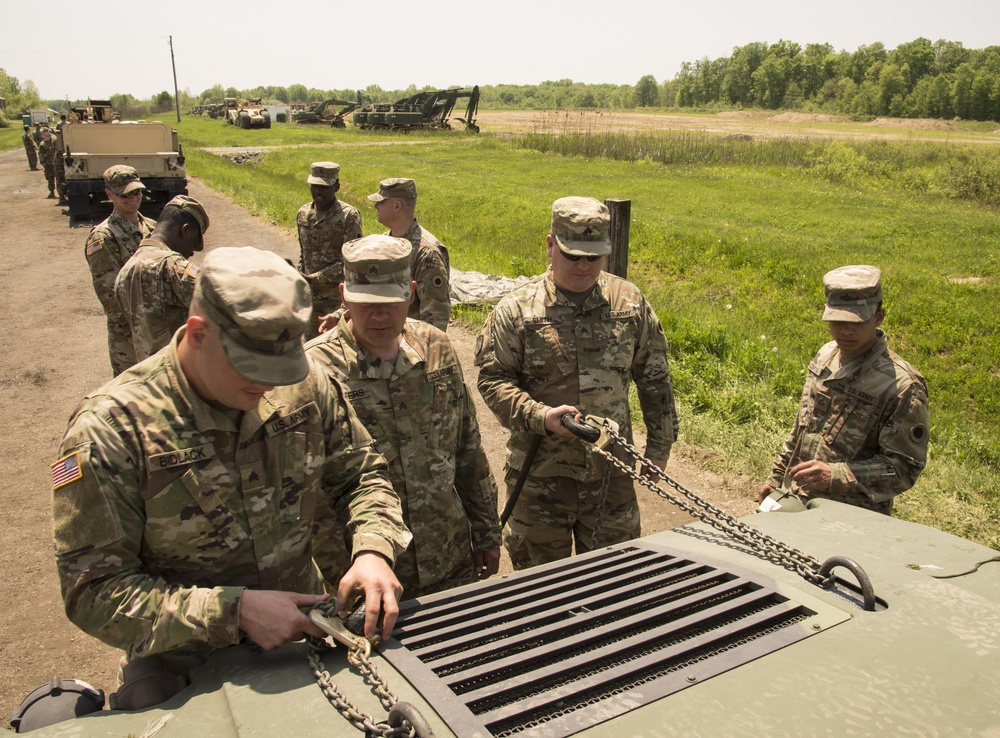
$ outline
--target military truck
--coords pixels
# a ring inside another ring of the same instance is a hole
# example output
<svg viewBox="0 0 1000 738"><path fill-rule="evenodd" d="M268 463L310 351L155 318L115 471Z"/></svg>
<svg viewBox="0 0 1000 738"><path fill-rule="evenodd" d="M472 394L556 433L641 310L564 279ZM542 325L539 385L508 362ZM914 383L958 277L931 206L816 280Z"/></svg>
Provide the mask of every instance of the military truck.
<svg viewBox="0 0 1000 738"><path fill-rule="evenodd" d="M249 99L225 98L224 102L226 122L242 129L261 128L271 128L271 117L267 107L263 105L260 98Z"/></svg>
<svg viewBox="0 0 1000 738"><path fill-rule="evenodd" d="M124 164L135 167L146 187L140 211L155 218L168 200L179 194L187 194L185 159L176 131L161 121L116 121L103 108L90 106L86 120L67 122L58 134L58 142L63 153L71 221L102 219L111 210L105 195L104 172L111 165Z"/></svg>
<svg viewBox="0 0 1000 738"><path fill-rule="evenodd" d="M361 128L404 130L423 128L451 129L450 117L459 100L467 100L464 117L456 117L469 131L476 132L480 130L476 122L480 93L478 85L470 89L452 88L441 90L421 92L390 104L380 103L368 103L352 116L354 124Z"/></svg>
<svg viewBox="0 0 1000 738"><path fill-rule="evenodd" d="M240 645L218 651L192 674L192 684L163 704L137 713L98 712L38 730L37 736L137 735L153 727L156 736L315 736L364 734L484 738L586 735L613 738L638 736L997 735L1000 662L1000 552L933 529L828 500L795 505L772 499L769 511L736 520L659 472L637 473L633 465L629 475L700 522L531 569L405 602L390 641L373 648L331 604L309 615L332 636L324 643L295 643L267 653Z"/></svg>
<svg viewBox="0 0 1000 738"><path fill-rule="evenodd" d="M359 92L359 99L354 101L337 99L331 99L309 106L305 109L296 111L291 114L292 121L298 124L319 124L337 128L346 128L346 116L364 105L364 98Z"/></svg>

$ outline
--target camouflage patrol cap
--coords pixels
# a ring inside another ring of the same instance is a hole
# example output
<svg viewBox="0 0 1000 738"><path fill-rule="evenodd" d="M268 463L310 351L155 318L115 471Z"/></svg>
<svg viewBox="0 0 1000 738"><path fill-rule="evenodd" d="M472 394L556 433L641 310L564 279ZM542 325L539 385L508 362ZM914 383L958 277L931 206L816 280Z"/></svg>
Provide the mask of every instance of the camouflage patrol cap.
<svg viewBox="0 0 1000 738"><path fill-rule="evenodd" d="M247 380L265 385L289 385L304 380L309 370L301 340L312 313L311 295L307 282L298 271L275 253L250 247L223 247L206 254L196 285L194 299L204 307L207 316L220 327L222 345L234 369Z"/></svg>
<svg viewBox="0 0 1000 738"><path fill-rule="evenodd" d="M307 179L307 183L323 186L334 186L338 183L340 167L337 163L331 162L313 162L311 166L310 176Z"/></svg>
<svg viewBox="0 0 1000 738"><path fill-rule="evenodd" d="M611 254L611 244L609 235L610 223L610 212L604 204L594 198L578 197L566 197L555 200L552 207L552 222L551 231L560 249L565 253L576 256L595 256Z"/></svg>
<svg viewBox="0 0 1000 738"><path fill-rule="evenodd" d="M118 196L122 196L137 189L145 189L145 185L141 181L137 172L133 167L125 165L114 165L105 170L104 177L105 183L108 189Z"/></svg>
<svg viewBox="0 0 1000 738"><path fill-rule="evenodd" d="M409 178L390 178L380 181L379 191L366 197L371 201L377 203L393 197L398 198L411 199L415 200L417 197L417 192L414 180Z"/></svg>
<svg viewBox="0 0 1000 738"><path fill-rule="evenodd" d="M202 248L204 245L204 233L209 229L209 218L206 211L199 201L187 195L178 195L171 199L164 207L176 207L189 214L195 219L199 226L201 238L200 241Z"/></svg>
<svg viewBox="0 0 1000 738"><path fill-rule="evenodd" d="M342 249L344 268L344 299L351 302L381 304L409 302L412 291L410 264L412 245L407 240L386 235L371 235L346 243Z"/></svg>
<svg viewBox="0 0 1000 738"><path fill-rule="evenodd" d="M863 265L854 265L837 268L827 273L823 279L826 298L826 306L823 316L823 321L848 322L865 322L873 318L882 300L881 273L877 267Z"/></svg>

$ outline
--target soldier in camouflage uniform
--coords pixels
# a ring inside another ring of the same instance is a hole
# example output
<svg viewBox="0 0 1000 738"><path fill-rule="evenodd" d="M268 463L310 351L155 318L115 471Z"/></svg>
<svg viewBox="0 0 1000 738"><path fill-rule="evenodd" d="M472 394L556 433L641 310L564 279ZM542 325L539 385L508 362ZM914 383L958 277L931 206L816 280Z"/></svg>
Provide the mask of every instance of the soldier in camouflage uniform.
<svg viewBox="0 0 1000 738"><path fill-rule="evenodd" d="M392 178L381 181L379 191L367 196L374 204L379 222L390 229L386 234L408 240L412 244L411 275L416 284L416 292L409 311L409 317L430 323L441 330L446 332L451 312L450 289L450 264L447 248L432 234L420 226L415 217L417 194L415 182L407 178Z"/></svg>
<svg viewBox="0 0 1000 738"><path fill-rule="evenodd" d="M335 328L306 345L308 355L349 388L348 398L389 464L390 479L402 502L406 524L415 536L410 547L398 557L395 570L408 599L491 576L498 571L501 538L497 510L497 488L482 447L476 414L456 354L445 333L426 323L406 318L414 289L410 276L411 244L403 239L374 234L344 246L345 280L341 288L345 311ZM332 514L317 543L317 559L325 571L342 567L347 544L339 540L347 530Z"/></svg>
<svg viewBox="0 0 1000 738"><path fill-rule="evenodd" d="M803 503L815 498L828 498L891 515L893 498L912 487L926 463L928 440L928 403L926 382L920 373L888 347L885 333L879 328L884 319L880 269L864 265L842 267L828 272L823 279L827 305L823 316L834 340L823 346L810 363L795 425L773 465L771 476L757 493L763 510L779 509L788 494Z"/></svg>
<svg viewBox="0 0 1000 738"><path fill-rule="evenodd" d="M56 175L56 171L58 147L57 142L51 131L47 128L42 131L42 140L38 148L38 155L43 167L44 175L46 179L48 187L48 199L55 199Z"/></svg>
<svg viewBox="0 0 1000 738"><path fill-rule="evenodd" d="M339 286L343 280L343 267L341 250L344 243L362 237L362 221L357 209L337 199L336 194L340 187L339 176L340 166L333 162L314 162L307 180L313 200L301 207L296 216L296 221L301 252L298 266L309 282L313 293L314 311L307 337L318 335L318 325L322 318L340 308Z"/></svg>
<svg viewBox="0 0 1000 738"><path fill-rule="evenodd" d="M37 147L32 137L29 126L25 124L22 139L29 165L31 171L37 171L38 158Z"/></svg>
<svg viewBox="0 0 1000 738"><path fill-rule="evenodd" d="M115 295L121 309L128 321L137 362L144 360L168 344L174 332L186 322L199 268L187 259L204 249L203 233L209 228L209 219L202 205L190 196L180 195L173 198L164 208L149 237L141 241L137 250L125 264L115 279Z"/></svg>
<svg viewBox="0 0 1000 738"><path fill-rule="evenodd" d="M117 274L136 250L141 240L151 235L155 222L139 213L144 187L135 169L124 165L115 165L104 171L105 193L114 206L114 211L107 219L92 228L86 242L85 254L92 278L95 291L107 317L109 356L114 376L137 363L129 323L118 303L114 287Z"/></svg>
<svg viewBox="0 0 1000 738"><path fill-rule="evenodd" d="M32 133L32 137L36 145L40 145L43 139L43 132L44 130L41 123L37 122L34 129Z"/></svg>
<svg viewBox="0 0 1000 738"><path fill-rule="evenodd" d="M547 243L549 270L504 297L490 316L476 345L476 363L480 368L478 387L485 402L510 431L506 476L509 496L535 437L542 436L522 490L503 535L515 569L524 568L570 556L574 542L578 553L640 535L639 509L631 479L609 468L606 460L560 425L563 414L587 414L612 419L631 443L632 435L628 397L630 381L634 381L647 432L645 455L649 463L664 469L678 429L663 330L653 309L634 285L601 270L610 251L608 208L593 198L568 197L555 200Z"/></svg>
<svg viewBox="0 0 1000 738"><path fill-rule="evenodd" d="M72 416L53 470L53 516L56 559L66 613L83 631L125 652L122 685L110 703L114 709L139 709L167 698L184 686L188 671L215 650L250 640L268 651L306 634L323 635L300 609L321 601L323 588L311 557L310 532L315 508L328 505L343 509L353 532L351 567L339 583L338 601L347 604L360 591L366 596L365 633L373 638L380 612L385 616L381 635L387 638L398 613L397 599L402 589L389 567L409 541L398 499L386 476L386 462L349 406L341 388L306 358L301 340L312 306L307 283L276 254L247 247L217 249L206 256L186 326L178 331L168 348L89 395Z"/></svg>

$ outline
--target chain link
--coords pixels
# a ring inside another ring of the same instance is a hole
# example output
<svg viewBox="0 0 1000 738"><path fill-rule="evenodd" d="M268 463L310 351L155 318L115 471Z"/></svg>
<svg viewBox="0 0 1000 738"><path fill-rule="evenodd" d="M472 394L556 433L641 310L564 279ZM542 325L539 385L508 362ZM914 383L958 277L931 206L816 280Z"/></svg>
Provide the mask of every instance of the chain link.
<svg viewBox="0 0 1000 738"><path fill-rule="evenodd" d="M348 700L346 695L340 691L319 655L325 650L330 650L326 640L311 637L307 639L310 647L309 662L318 684L330 703L350 722L358 729L370 736L403 736L414 738L416 732L406 721L399 727L394 728L384 721L378 723L373 716L362 711ZM375 666L366 655L363 648L359 647L349 651L347 659L350 664L359 670L387 712L399 701L384 679L380 676ZM337 600L332 598L314 606L328 617L336 617Z"/></svg>
<svg viewBox="0 0 1000 738"><path fill-rule="evenodd" d="M627 439L612 428L607 428L608 435L613 439L612 451L616 445L624 449L643 473L616 457L611 451L595 446L595 450L613 464L637 482L673 504L693 517L706 523L772 561L798 574L806 580L820 587L827 587L834 581L833 575L823 576L818 573L822 565L818 560L744 523L708 502L673 479L653 464L649 463ZM682 496L675 496L652 481L650 476L655 476Z"/></svg>

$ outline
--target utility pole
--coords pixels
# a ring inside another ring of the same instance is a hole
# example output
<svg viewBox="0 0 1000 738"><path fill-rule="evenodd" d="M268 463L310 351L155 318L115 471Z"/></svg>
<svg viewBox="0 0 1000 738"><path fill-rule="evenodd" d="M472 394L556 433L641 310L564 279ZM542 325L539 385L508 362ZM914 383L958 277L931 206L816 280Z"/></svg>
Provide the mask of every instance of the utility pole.
<svg viewBox="0 0 1000 738"><path fill-rule="evenodd" d="M181 121L177 82L176 69L172 41L172 35L168 36L170 49L175 95L175 101L177 120L178 124Z"/></svg>

